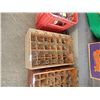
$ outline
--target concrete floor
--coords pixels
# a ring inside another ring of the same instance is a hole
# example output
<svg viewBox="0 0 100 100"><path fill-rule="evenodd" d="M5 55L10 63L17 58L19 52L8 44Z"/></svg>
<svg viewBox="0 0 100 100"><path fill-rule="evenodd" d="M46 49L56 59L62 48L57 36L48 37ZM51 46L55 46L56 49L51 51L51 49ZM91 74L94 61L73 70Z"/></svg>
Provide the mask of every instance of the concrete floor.
<svg viewBox="0 0 100 100"><path fill-rule="evenodd" d="M2 73L1 77L2 75L1 81L2 79L1 85L4 86L26 86L27 72L25 68L25 59L24 61L25 57L25 35L27 31L30 27L34 27L34 14L26 13L28 14L22 13L18 13L18 14L16 13L14 14L10 13L5 14L7 13L1 15L2 26L1 24L2 34L2 62L1 60L2 64Z"/></svg>
<svg viewBox="0 0 100 100"><path fill-rule="evenodd" d="M0 14L0 87L1 85L1 12Z"/></svg>
<svg viewBox="0 0 100 100"><path fill-rule="evenodd" d="M34 14L26 13L4 13L2 14L1 15L1 21L2 23L1 27L2 31L2 62L1 60L2 66L2 74L1 81L2 79L1 85L4 86L28 86L26 85L27 75L27 71L25 68L25 35L27 31L30 27L34 27ZM75 64L79 69L79 86L100 86L100 81L98 81L90 79L89 75L88 58L87 46L89 42L95 41L92 36L89 30L87 23L85 14L79 14L79 21L78 25L74 26L73 28L69 29L70 32L73 37L74 43L74 49L76 64Z"/></svg>

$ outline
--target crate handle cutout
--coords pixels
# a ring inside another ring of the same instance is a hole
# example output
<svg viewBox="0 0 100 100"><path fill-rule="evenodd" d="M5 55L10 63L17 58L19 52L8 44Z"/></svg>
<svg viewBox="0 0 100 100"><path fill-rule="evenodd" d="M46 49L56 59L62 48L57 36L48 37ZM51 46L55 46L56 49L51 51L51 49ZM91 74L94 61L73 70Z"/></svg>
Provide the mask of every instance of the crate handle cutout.
<svg viewBox="0 0 100 100"><path fill-rule="evenodd" d="M53 22L54 25L63 26L67 24L58 20L56 20Z"/></svg>

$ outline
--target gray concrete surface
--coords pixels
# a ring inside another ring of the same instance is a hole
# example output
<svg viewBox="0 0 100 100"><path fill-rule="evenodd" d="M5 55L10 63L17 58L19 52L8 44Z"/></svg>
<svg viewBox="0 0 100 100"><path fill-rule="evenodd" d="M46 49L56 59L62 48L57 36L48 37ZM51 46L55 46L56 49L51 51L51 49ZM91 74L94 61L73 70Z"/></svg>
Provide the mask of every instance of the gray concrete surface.
<svg viewBox="0 0 100 100"><path fill-rule="evenodd" d="M1 85L1 12L0 14L0 87Z"/></svg>
<svg viewBox="0 0 100 100"><path fill-rule="evenodd" d="M25 59L24 55L25 57L25 35L27 31L29 28L34 26L34 14L26 13L28 14L24 13L17 13L19 14L15 13L16 14L12 13L2 13L1 18L2 23L1 27L2 31L2 76L1 81L2 79L1 85L4 86L26 86L27 82L26 84L27 74L27 70L25 68L25 60L23 59Z"/></svg>
<svg viewBox="0 0 100 100"><path fill-rule="evenodd" d="M80 67L79 76L79 81L80 79L79 83L80 81L80 86L90 86L92 85L88 83L90 82L91 83L90 81L92 80L89 78L89 74L88 59L88 35L92 34L88 32L88 27L85 14L80 14L79 17L78 30L79 30L78 39L79 43L78 44L79 48L79 52L78 63Z"/></svg>

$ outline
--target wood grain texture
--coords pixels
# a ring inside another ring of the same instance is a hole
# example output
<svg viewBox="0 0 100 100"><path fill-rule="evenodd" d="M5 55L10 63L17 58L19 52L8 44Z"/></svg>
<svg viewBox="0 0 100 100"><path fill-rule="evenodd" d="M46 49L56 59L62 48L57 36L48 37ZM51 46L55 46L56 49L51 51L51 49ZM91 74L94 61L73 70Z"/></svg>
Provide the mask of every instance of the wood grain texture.
<svg viewBox="0 0 100 100"><path fill-rule="evenodd" d="M1 16L2 26L1 24L2 34L2 62L1 60L2 64L2 79L1 77L2 82L1 85L4 86L27 86L27 70L25 68L25 36L27 31L30 27L34 27L34 13L2 13Z"/></svg>

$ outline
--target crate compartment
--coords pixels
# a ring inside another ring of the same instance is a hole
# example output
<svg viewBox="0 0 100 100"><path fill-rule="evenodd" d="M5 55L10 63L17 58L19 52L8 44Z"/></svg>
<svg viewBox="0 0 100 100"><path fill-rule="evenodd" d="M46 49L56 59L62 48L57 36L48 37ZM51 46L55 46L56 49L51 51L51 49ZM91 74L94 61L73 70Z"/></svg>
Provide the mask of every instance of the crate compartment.
<svg viewBox="0 0 100 100"><path fill-rule="evenodd" d="M45 49L44 48L44 44L40 42L37 43L37 48L41 50Z"/></svg>
<svg viewBox="0 0 100 100"><path fill-rule="evenodd" d="M71 87L69 86L75 86L77 83L76 84L77 80L77 73L76 75L75 70L68 70L67 72L66 70L67 82L67 86ZM75 73L74 75L73 77L73 73ZM75 78L75 82L74 80Z"/></svg>
<svg viewBox="0 0 100 100"><path fill-rule="evenodd" d="M44 42L47 43L51 43L51 36L50 36L46 34L45 36L44 34Z"/></svg>
<svg viewBox="0 0 100 100"><path fill-rule="evenodd" d="M55 86L58 87L61 85L61 79L60 72L55 72Z"/></svg>
<svg viewBox="0 0 100 100"><path fill-rule="evenodd" d="M58 57L58 62L59 64L63 64L64 60L61 58L59 59Z"/></svg>
<svg viewBox="0 0 100 100"><path fill-rule="evenodd" d="M62 50L67 50L69 48L64 44L62 44Z"/></svg>
<svg viewBox="0 0 100 100"><path fill-rule="evenodd" d="M48 78L47 77L47 74L41 74L41 78L44 79Z"/></svg>
<svg viewBox="0 0 100 100"><path fill-rule="evenodd" d="M50 61L53 61L49 58L45 58L45 65L49 65L53 62Z"/></svg>
<svg viewBox="0 0 100 100"><path fill-rule="evenodd" d="M37 80L38 82L41 78L41 74L39 75L35 75L36 82Z"/></svg>
<svg viewBox="0 0 100 100"><path fill-rule="evenodd" d="M40 86L40 82L39 81L35 81L35 87L39 87Z"/></svg>
<svg viewBox="0 0 100 100"><path fill-rule="evenodd" d="M67 44L68 38L67 37L63 37L62 40L62 44Z"/></svg>
<svg viewBox="0 0 100 100"><path fill-rule="evenodd" d="M43 65L43 64L41 60L43 59L38 59L38 66Z"/></svg>
<svg viewBox="0 0 100 100"><path fill-rule="evenodd" d="M62 45L57 45L57 50L62 50Z"/></svg>
<svg viewBox="0 0 100 100"><path fill-rule="evenodd" d="M49 87L53 87L55 83L54 78L52 78L48 77L48 85Z"/></svg>
<svg viewBox="0 0 100 100"><path fill-rule="evenodd" d="M52 54L51 51L45 51L45 58L51 58Z"/></svg>
<svg viewBox="0 0 100 100"><path fill-rule="evenodd" d="M67 81L66 76L67 78L66 73L66 71L62 71L60 72L61 78L61 87L63 87L67 86Z"/></svg>
<svg viewBox="0 0 100 100"><path fill-rule="evenodd" d="M32 34L31 39L31 41L34 41L32 42L37 41L36 34L34 33L30 33Z"/></svg>
<svg viewBox="0 0 100 100"><path fill-rule="evenodd" d="M63 58L63 52L61 51L59 51L57 52L59 60L61 58Z"/></svg>
<svg viewBox="0 0 100 100"><path fill-rule="evenodd" d="M52 58L52 64L58 64L58 59L56 58Z"/></svg>
<svg viewBox="0 0 100 100"><path fill-rule="evenodd" d="M67 57L63 57L64 64L65 63L69 62L68 61Z"/></svg>
<svg viewBox="0 0 100 100"><path fill-rule="evenodd" d="M36 51L32 51L32 59L36 59L38 57L38 53Z"/></svg>
<svg viewBox="0 0 100 100"><path fill-rule="evenodd" d="M60 36L56 38L56 43L58 44L62 44L62 40L61 35Z"/></svg>
<svg viewBox="0 0 100 100"><path fill-rule="evenodd" d="M61 83L61 87L66 87L67 86L66 83Z"/></svg>
<svg viewBox="0 0 100 100"><path fill-rule="evenodd" d="M51 44L51 50L56 50L57 46L55 44Z"/></svg>
<svg viewBox="0 0 100 100"><path fill-rule="evenodd" d="M33 51L35 49L36 51L37 47L37 43L33 41L31 42L32 48Z"/></svg>
<svg viewBox="0 0 100 100"><path fill-rule="evenodd" d="M61 76L61 84L66 84L66 80L65 82L66 78L65 76Z"/></svg>
<svg viewBox="0 0 100 100"><path fill-rule="evenodd" d="M48 80L47 78L48 82L48 86L52 87L53 85L54 87L55 81L55 74L53 73L48 73Z"/></svg>
<svg viewBox="0 0 100 100"><path fill-rule="evenodd" d="M52 57L52 58L56 58L57 60L58 55L57 57L57 52L55 51L51 51Z"/></svg>
<svg viewBox="0 0 100 100"><path fill-rule="evenodd" d="M45 43L45 50L50 50L51 48L51 47L50 43Z"/></svg>
<svg viewBox="0 0 100 100"><path fill-rule="evenodd" d="M77 77L78 73L76 70L72 70L69 72L71 79L72 77L71 82L71 86L76 86L74 85L79 83L76 83L79 81L77 80L78 81L74 80L77 79L78 75Z"/></svg>
<svg viewBox="0 0 100 100"><path fill-rule="evenodd" d="M45 58L42 58L41 62L41 66L42 64L43 66L46 65L45 62Z"/></svg>
<svg viewBox="0 0 100 100"><path fill-rule="evenodd" d="M71 75L68 75L67 80L67 85L69 88L72 84L70 83L72 83L72 79Z"/></svg>
<svg viewBox="0 0 100 100"><path fill-rule="evenodd" d="M72 36L71 38L67 37L65 39L66 42L64 43L69 46L73 45L72 44L72 38L71 40Z"/></svg>
<svg viewBox="0 0 100 100"><path fill-rule="evenodd" d="M69 54L68 50L64 50L63 53L63 57L67 57Z"/></svg>
<svg viewBox="0 0 100 100"><path fill-rule="evenodd" d="M41 87L46 87L47 85L46 79L42 79L41 82Z"/></svg>
<svg viewBox="0 0 100 100"><path fill-rule="evenodd" d="M43 44L44 40L44 36L41 34L40 33L37 37L37 41L40 42L42 42Z"/></svg>
<svg viewBox="0 0 100 100"><path fill-rule="evenodd" d="M38 60L36 59L32 59L32 66L38 66Z"/></svg>
<svg viewBox="0 0 100 100"><path fill-rule="evenodd" d="M64 62L63 57L63 53L62 52L58 52L58 62L59 64L63 64Z"/></svg>
<svg viewBox="0 0 100 100"><path fill-rule="evenodd" d="M41 51L39 51L37 52L38 56L37 54L38 58L44 58L45 54L45 52Z"/></svg>
<svg viewBox="0 0 100 100"><path fill-rule="evenodd" d="M56 39L55 35L52 34L51 41L52 44L55 44L56 43Z"/></svg>
<svg viewBox="0 0 100 100"><path fill-rule="evenodd" d="M43 58L38 58L38 66L45 65L45 59Z"/></svg>
<svg viewBox="0 0 100 100"><path fill-rule="evenodd" d="M66 57L68 58L67 61L68 59L67 63L71 63L69 62L73 63L74 62L73 55L74 54L70 54Z"/></svg>
<svg viewBox="0 0 100 100"><path fill-rule="evenodd" d="M60 76L64 77L63 76L65 75L65 71L61 71L60 74Z"/></svg>

